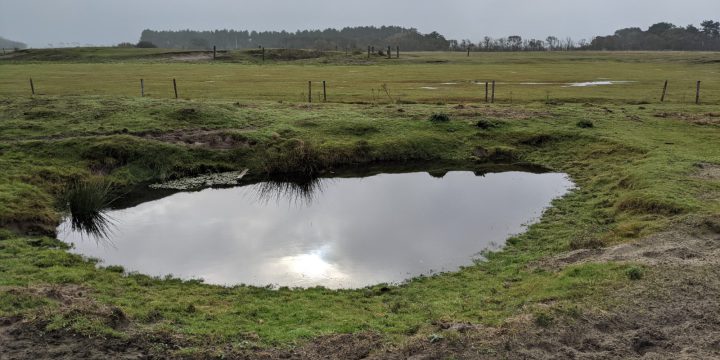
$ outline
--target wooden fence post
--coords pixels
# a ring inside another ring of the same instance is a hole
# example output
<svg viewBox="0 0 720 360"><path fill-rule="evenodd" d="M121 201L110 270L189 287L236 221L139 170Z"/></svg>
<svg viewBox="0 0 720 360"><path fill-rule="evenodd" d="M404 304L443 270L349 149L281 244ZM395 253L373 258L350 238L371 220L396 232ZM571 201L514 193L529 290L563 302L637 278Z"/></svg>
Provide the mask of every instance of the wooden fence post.
<svg viewBox="0 0 720 360"><path fill-rule="evenodd" d="M144 97L144 79L140 79L141 93L141 97Z"/></svg>
<svg viewBox="0 0 720 360"><path fill-rule="evenodd" d="M176 80L177 79L173 78L173 84L175 97L176 101L178 98L178 93Z"/></svg>
<svg viewBox="0 0 720 360"><path fill-rule="evenodd" d="M322 81L323 89L323 102L327 102L327 98L326 85L326 81L324 80Z"/></svg>
<svg viewBox="0 0 720 360"><path fill-rule="evenodd" d="M216 47L214 44L213 49L213 60L216 60Z"/></svg>
<svg viewBox="0 0 720 360"><path fill-rule="evenodd" d="M491 103L494 103L495 99L495 97L496 83L494 79L492 82L492 90L491 99Z"/></svg>
<svg viewBox="0 0 720 360"><path fill-rule="evenodd" d="M660 102L664 102L666 95L668 84L668 80L666 80L664 84L664 85Z"/></svg>
<svg viewBox="0 0 720 360"><path fill-rule="evenodd" d="M471 56L470 55L470 47L468 47L467 50L467 57Z"/></svg>
<svg viewBox="0 0 720 360"><path fill-rule="evenodd" d="M33 81L31 77L30 78L29 80L32 94L33 95L35 95L35 90Z"/></svg>
<svg viewBox="0 0 720 360"><path fill-rule="evenodd" d="M488 103L489 101L489 82L486 81L485 84L485 102Z"/></svg>
<svg viewBox="0 0 720 360"><path fill-rule="evenodd" d="M392 53L391 46L388 46L387 51L388 49L387 57L388 55L388 59L391 59Z"/></svg>
<svg viewBox="0 0 720 360"><path fill-rule="evenodd" d="M265 60L265 49L266 48L262 47L262 61L264 64Z"/></svg>
<svg viewBox="0 0 720 360"><path fill-rule="evenodd" d="M367 49L367 51L368 49L367 54L369 60L371 56L371 48L369 45Z"/></svg>
<svg viewBox="0 0 720 360"><path fill-rule="evenodd" d="M696 92L696 99L695 103L699 105L700 103L700 97L701 81L697 81Z"/></svg>
<svg viewBox="0 0 720 360"><path fill-rule="evenodd" d="M397 46L396 51L396 58L400 59L398 58L400 58L400 48L401 47Z"/></svg>
<svg viewBox="0 0 720 360"><path fill-rule="evenodd" d="M311 103L312 103L312 81L308 81L308 102Z"/></svg>

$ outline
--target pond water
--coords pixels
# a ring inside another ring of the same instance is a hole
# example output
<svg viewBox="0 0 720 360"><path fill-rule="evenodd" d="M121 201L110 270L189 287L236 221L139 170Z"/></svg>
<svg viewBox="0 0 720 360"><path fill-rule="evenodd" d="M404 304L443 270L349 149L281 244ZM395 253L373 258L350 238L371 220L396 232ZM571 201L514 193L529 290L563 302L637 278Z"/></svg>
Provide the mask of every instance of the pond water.
<svg viewBox="0 0 720 360"><path fill-rule="evenodd" d="M470 171L452 171L431 176L427 171L351 178L321 178L301 183L281 182L263 182L239 187L178 193L123 209L110 210L106 214L113 224L106 240L73 229L69 220L58 228L59 239L73 244L73 252L101 260L103 265L121 265L127 270L158 276L171 275L185 279L202 279L207 283L226 285L244 284L262 286L357 288L380 283L397 283L416 276L455 270L480 258L480 251L499 249L508 237L523 232L527 225L537 219L553 200L569 191L574 186L566 175L557 173L534 173L519 171L478 174Z"/></svg>

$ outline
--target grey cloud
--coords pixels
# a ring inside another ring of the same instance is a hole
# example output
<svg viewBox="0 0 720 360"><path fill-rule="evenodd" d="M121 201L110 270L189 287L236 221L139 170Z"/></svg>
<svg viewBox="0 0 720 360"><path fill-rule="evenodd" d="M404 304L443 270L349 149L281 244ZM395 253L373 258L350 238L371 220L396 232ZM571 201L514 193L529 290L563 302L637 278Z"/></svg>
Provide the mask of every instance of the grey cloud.
<svg viewBox="0 0 720 360"><path fill-rule="evenodd" d="M109 45L124 41L137 41L142 29L214 29L227 28L257 30L289 30L368 25L396 25L416 27L423 32L437 31L451 38L477 41L486 35L497 37L515 34L527 37L543 38L549 35L579 39L608 34L619 28L631 26L646 27L658 21L668 21L679 25L696 24L705 19L720 14L720 1L714 0L582 0L375 0L352 1L330 0L267 0L263 1L209 0L0 0L0 36L25 42L34 47L43 47L49 44L70 43Z"/></svg>

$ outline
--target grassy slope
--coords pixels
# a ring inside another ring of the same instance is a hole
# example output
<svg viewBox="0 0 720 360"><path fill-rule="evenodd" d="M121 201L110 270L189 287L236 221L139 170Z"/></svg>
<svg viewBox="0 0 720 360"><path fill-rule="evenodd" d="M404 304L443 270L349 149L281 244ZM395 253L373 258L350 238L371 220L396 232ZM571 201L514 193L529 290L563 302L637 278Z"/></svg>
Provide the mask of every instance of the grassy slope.
<svg viewBox="0 0 720 360"><path fill-rule="evenodd" d="M16 290L0 292L0 315L21 314L49 321L47 328L69 328L89 335L180 334L190 347L211 348L229 342L238 348L260 345L286 345L322 334L373 330L395 338L428 331L432 322L445 320L495 324L520 313L547 313L551 316L574 315L590 306L608 307L607 292L627 285L626 264L593 264L574 266L557 272L533 270L528 264L542 257L568 250L575 239L593 237L606 244L624 241L658 231L676 219L720 212L719 183L691 177L698 163L720 163L720 149L707 145L719 143L718 119L706 114L720 111L719 106L649 105L613 105L609 106L525 104L521 106L501 105L457 108L447 105L397 105L387 106L328 104L312 106L266 102L184 101L80 96L70 97L11 98L0 102L0 222L10 226L37 222L50 227L59 218L53 206L55 196L69 179L107 175L118 184L128 184L169 175L249 167L256 172L279 159L278 149L296 149L301 138L310 150L312 160L325 165L385 159L427 159L472 160L473 150L480 145L491 153L513 154L517 159L539 163L569 173L581 188L557 202L530 231L510 240L505 251L490 255L488 261L452 274L418 279L384 293L379 287L353 291L332 291L321 289L274 291L248 287L222 288L191 282L155 279L137 274L124 274L115 269L96 269L95 264L65 252L57 241L48 238L20 236L4 231L0 236L0 286ZM200 129L221 129L253 145L228 151L196 150L133 136L140 133ZM49 298L21 289L46 284L79 284L91 290L91 297L99 304L119 307L136 326L123 330L114 327L109 314L89 306L70 309ZM430 114L443 111L454 119L445 125L427 122ZM691 113L706 122L694 123L678 116L659 118L657 113ZM479 119L501 120L499 127L483 131L474 126ZM595 128L581 129L575 125L582 119L594 121ZM182 109L196 108L196 114L188 117Z"/></svg>

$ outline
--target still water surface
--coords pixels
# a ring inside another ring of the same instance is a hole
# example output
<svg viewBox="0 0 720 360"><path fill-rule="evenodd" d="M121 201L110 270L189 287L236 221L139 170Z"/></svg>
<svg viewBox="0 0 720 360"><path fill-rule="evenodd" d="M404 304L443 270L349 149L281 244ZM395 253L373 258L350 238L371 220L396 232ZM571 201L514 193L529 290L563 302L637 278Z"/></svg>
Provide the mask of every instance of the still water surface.
<svg viewBox="0 0 720 360"><path fill-rule="evenodd" d="M104 265L122 265L126 270L160 276L171 275L185 279L200 278L208 283L224 285L248 284L299 287L357 288L380 283L396 283L418 275L457 270L461 266L472 264L481 251L500 248L507 238L523 231L529 223L536 221L552 200L564 194L574 186L565 174L553 173L501 172L478 176L468 171L447 172L441 179L424 172L376 175L362 178L327 178L300 185L268 182L232 188L180 193L125 209L107 212L113 223L110 239L97 239L73 230L67 221L59 227L59 239L74 244L73 252L101 259Z"/></svg>

